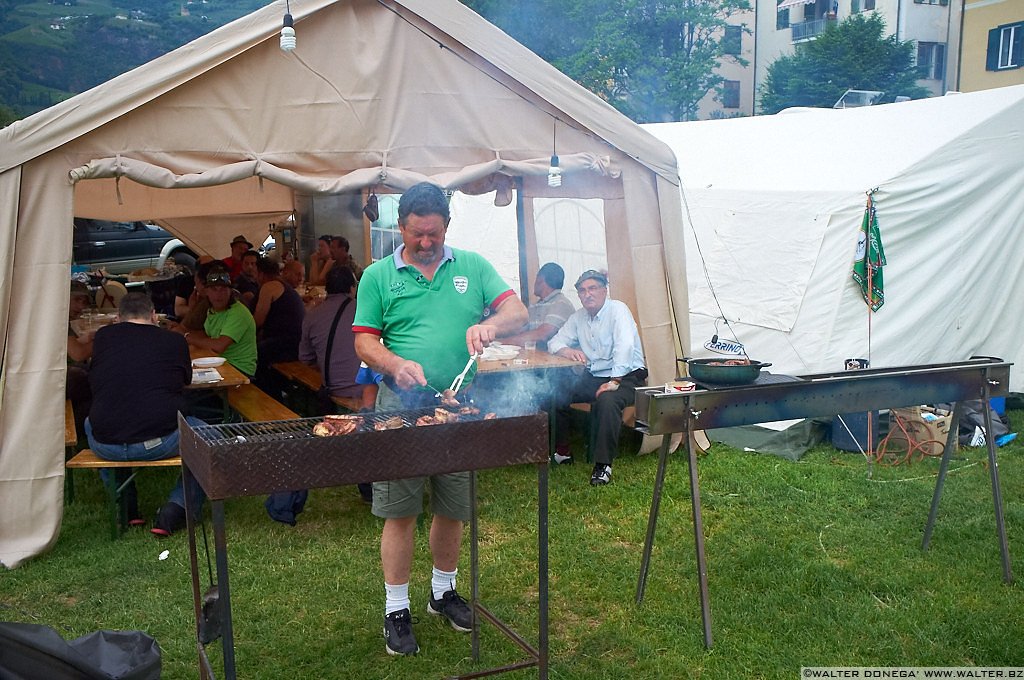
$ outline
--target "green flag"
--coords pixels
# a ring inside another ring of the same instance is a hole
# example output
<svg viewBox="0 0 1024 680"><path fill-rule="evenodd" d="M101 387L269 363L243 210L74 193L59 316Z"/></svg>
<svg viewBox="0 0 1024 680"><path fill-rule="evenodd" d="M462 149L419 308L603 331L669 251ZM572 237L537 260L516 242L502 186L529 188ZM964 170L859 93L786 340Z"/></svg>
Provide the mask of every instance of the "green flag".
<svg viewBox="0 0 1024 680"><path fill-rule="evenodd" d="M869 197L865 211L858 239L856 255L852 271L852 278L860 286L863 298L873 311L877 311L884 303L883 277L882 268L886 263L875 209L873 203ZM868 276L869 264L871 273L870 280L870 292Z"/></svg>

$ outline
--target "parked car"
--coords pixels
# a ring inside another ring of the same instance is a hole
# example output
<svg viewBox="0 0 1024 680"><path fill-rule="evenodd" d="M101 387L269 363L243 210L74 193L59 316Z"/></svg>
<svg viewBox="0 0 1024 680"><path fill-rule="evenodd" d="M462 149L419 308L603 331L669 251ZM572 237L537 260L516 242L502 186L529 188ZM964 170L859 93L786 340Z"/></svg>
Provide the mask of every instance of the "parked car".
<svg viewBox="0 0 1024 680"><path fill-rule="evenodd" d="M111 274L126 274L135 270L149 267L162 269L167 260L194 270L197 255L171 233L156 225L140 221L120 222L80 218L74 218L73 263L96 269L103 268Z"/></svg>

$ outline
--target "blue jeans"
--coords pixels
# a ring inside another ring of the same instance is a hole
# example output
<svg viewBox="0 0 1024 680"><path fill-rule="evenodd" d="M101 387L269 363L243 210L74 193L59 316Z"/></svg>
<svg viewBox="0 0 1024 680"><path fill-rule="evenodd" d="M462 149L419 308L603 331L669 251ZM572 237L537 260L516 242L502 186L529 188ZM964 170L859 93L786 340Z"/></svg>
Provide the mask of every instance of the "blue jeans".
<svg viewBox="0 0 1024 680"><path fill-rule="evenodd" d="M145 442L126 444L110 444L97 441L94 437L90 419L85 420L85 432L90 449L100 458L113 461L151 461L172 457L178 454L179 433L177 429L157 440L148 449ZM184 507L185 501L182 477L179 475L176 485L170 494L168 501ZM197 483L190 493L190 497L194 502L194 507L200 508L206 496ZM186 420L190 426L194 427L207 425L201 419L186 415ZM100 476L108 484L110 469L100 469Z"/></svg>

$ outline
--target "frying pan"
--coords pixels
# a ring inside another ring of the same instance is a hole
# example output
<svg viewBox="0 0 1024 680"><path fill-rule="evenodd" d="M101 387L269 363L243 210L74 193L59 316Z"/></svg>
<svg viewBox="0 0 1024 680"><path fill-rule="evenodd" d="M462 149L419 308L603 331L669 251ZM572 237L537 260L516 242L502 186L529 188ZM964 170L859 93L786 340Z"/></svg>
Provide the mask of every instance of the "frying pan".
<svg viewBox="0 0 1024 680"><path fill-rule="evenodd" d="M773 364L751 360L749 364L723 364L725 360L716 358L695 359L689 358L684 358L676 360L687 364L689 376L697 381L713 384L732 385L741 385L751 383L758 379L761 369Z"/></svg>

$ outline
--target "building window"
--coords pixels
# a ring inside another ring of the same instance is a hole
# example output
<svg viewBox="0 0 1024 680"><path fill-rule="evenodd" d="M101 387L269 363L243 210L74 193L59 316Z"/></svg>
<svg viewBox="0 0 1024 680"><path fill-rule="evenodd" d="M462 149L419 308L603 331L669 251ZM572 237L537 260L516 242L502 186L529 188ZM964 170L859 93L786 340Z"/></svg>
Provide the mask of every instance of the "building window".
<svg viewBox="0 0 1024 680"><path fill-rule="evenodd" d="M722 43L722 53L728 55L740 55L742 47L742 26L725 26L725 31Z"/></svg>
<svg viewBox="0 0 1024 680"><path fill-rule="evenodd" d="M740 104L740 81L732 80L726 80L723 82L722 103L724 108L739 108Z"/></svg>
<svg viewBox="0 0 1024 680"><path fill-rule="evenodd" d="M788 29L790 26L790 11L789 8L777 11L776 30ZM782 0L776 0L777 5L781 4Z"/></svg>
<svg viewBox="0 0 1024 680"><path fill-rule="evenodd" d="M1024 22L1019 22L1014 24L1004 25L989 31L986 70L994 71L1020 68L1024 59Z"/></svg>
<svg viewBox="0 0 1024 680"><path fill-rule="evenodd" d="M914 0L914 3L917 4L938 5L945 6L949 4L949 0Z"/></svg>
<svg viewBox="0 0 1024 680"><path fill-rule="evenodd" d="M371 241L371 261L376 261L391 255L398 246L402 244L402 240L398 225L398 205L401 194L379 194L378 199L378 207L379 219L371 223L370 229Z"/></svg>
<svg viewBox="0 0 1024 680"><path fill-rule="evenodd" d="M870 10L875 10L875 0L863 0L863 8L865 11Z"/></svg>
<svg viewBox="0 0 1024 680"><path fill-rule="evenodd" d="M944 80L945 62L945 43L919 42L917 52L917 65L919 74L918 78L940 80Z"/></svg>

